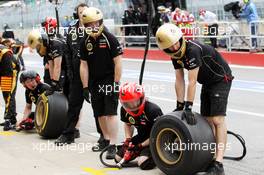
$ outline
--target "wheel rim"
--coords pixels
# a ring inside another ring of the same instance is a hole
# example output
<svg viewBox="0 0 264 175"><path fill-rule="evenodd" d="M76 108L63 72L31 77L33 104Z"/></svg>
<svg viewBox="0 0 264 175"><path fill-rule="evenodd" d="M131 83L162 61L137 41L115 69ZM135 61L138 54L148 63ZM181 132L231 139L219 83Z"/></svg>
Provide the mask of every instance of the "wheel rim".
<svg viewBox="0 0 264 175"><path fill-rule="evenodd" d="M36 126L37 124L38 128L42 128L41 127L43 124L45 120L45 115L46 117L45 113L46 113L45 103L42 101L40 101L37 107L36 112Z"/></svg>
<svg viewBox="0 0 264 175"><path fill-rule="evenodd" d="M178 163L181 159L182 158L183 150L180 149L180 146L182 142L182 140L179 134L175 130L168 128L163 128L158 134L156 141L156 147L158 155L162 161L169 165L174 165Z"/></svg>

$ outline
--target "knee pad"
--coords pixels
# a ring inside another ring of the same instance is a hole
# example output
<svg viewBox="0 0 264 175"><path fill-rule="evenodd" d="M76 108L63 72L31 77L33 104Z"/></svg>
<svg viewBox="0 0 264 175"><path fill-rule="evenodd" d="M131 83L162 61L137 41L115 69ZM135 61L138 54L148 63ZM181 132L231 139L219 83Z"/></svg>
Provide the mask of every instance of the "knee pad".
<svg viewBox="0 0 264 175"><path fill-rule="evenodd" d="M153 159L152 158L148 158L148 159L139 165L139 167L143 170L150 170L156 167L156 165Z"/></svg>

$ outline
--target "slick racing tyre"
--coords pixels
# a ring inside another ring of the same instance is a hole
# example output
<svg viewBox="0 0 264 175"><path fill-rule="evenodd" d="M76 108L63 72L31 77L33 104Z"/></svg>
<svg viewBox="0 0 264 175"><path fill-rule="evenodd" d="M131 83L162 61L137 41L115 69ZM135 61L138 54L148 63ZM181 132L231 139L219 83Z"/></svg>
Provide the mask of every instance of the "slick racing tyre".
<svg viewBox="0 0 264 175"><path fill-rule="evenodd" d="M35 126L37 131L39 135L44 137L45 138L55 138L59 137L65 127L67 121L68 103L66 97L62 94L55 92L52 95L46 96L43 93L39 98L36 106L35 119Z"/></svg>
<svg viewBox="0 0 264 175"><path fill-rule="evenodd" d="M158 168L166 174L169 175L190 175L206 169L213 159L216 144L212 130L207 121L202 116L197 113L194 114L197 120L197 124L192 126L187 124L186 122L181 119L182 112L178 111L167 114L157 119L152 129L150 137L150 147L153 158Z"/></svg>

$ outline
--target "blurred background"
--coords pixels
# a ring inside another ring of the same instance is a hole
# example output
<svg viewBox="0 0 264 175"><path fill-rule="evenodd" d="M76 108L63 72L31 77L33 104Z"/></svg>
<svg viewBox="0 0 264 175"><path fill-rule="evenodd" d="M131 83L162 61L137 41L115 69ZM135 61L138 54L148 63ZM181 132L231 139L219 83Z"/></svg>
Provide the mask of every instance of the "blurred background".
<svg viewBox="0 0 264 175"><path fill-rule="evenodd" d="M67 27L73 19L72 15L75 7L79 3L84 2L91 6L99 7L104 13L105 25L118 37L125 47L128 46L143 46L145 42L145 37L147 24L146 5L145 0L59 0L60 3L58 7L61 26ZM236 19L232 13L223 9L225 5L231 2L238 2L243 9L243 1L227 0L203 0L199 1L195 0L158 0L156 8L160 7L165 8L165 12L158 12L162 15L156 20L158 26L166 22L173 22L173 14L176 8L193 15L194 20L190 23L192 27L203 27L207 25L200 21L199 13L202 8L215 14L216 14L219 26L224 29L217 35L219 45L229 50L236 49L249 49L251 45L249 40L251 35L250 26L245 19ZM27 34L33 27L40 27L40 23L48 16L55 16L54 4L52 4L47 0L18 0L16 1L0 1L0 34L4 31L6 26L8 26L8 30L13 30L16 38L25 42ZM258 32L256 34L260 48L264 45L263 37L264 31L264 24L263 20L264 14L264 0L251 0L256 6L259 18ZM192 32L192 35L205 42L209 42L209 39L205 37L206 33L198 33ZM154 37L151 40L150 46L155 46ZM164 15L168 16L168 21L163 20ZM139 25L141 27L136 27L135 25ZM227 34L229 30L229 36Z"/></svg>

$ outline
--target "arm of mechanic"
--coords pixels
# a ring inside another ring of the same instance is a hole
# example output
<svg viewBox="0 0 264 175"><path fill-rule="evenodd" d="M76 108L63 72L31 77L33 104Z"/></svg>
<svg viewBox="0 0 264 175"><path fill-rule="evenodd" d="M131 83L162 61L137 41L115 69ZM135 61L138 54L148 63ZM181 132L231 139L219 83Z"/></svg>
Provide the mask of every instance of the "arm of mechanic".
<svg viewBox="0 0 264 175"><path fill-rule="evenodd" d="M24 112L23 115L24 113L23 118L22 120L27 119L25 118L29 118L27 117L31 114L32 110L32 104L26 103L25 110L24 108Z"/></svg>
<svg viewBox="0 0 264 175"><path fill-rule="evenodd" d="M145 141L141 143L142 147L146 147L149 146L150 140L151 139L149 139L145 140Z"/></svg>
<svg viewBox="0 0 264 175"><path fill-rule="evenodd" d="M196 90L197 76L198 78L199 67L196 68L192 70L189 70L188 77L189 82L187 90L187 101L192 102L194 101L195 94Z"/></svg>
<svg viewBox="0 0 264 175"><path fill-rule="evenodd" d="M120 82L121 77L122 73L122 58L120 54L119 56L118 56L113 59L114 61L115 66L115 70L114 81L116 82Z"/></svg>
<svg viewBox="0 0 264 175"><path fill-rule="evenodd" d="M54 76L53 71L54 68L54 64L53 60L49 60L48 63L49 63L49 67L50 79L53 79Z"/></svg>
<svg viewBox="0 0 264 175"><path fill-rule="evenodd" d="M53 80L59 81L61 73L62 56L60 56L55 58L54 57L53 63L54 67L53 68Z"/></svg>
<svg viewBox="0 0 264 175"><path fill-rule="evenodd" d="M88 86L89 74L89 70L88 66L87 61L83 60L81 60L80 67L80 75L83 86L83 88L87 88Z"/></svg>
<svg viewBox="0 0 264 175"><path fill-rule="evenodd" d="M131 125L127 123L124 123L125 136L126 140L128 138L132 138L134 131L134 127Z"/></svg>
<svg viewBox="0 0 264 175"><path fill-rule="evenodd" d="M22 54L24 49L23 45L22 44L19 48L18 54L17 54L19 58Z"/></svg>
<svg viewBox="0 0 264 175"><path fill-rule="evenodd" d="M182 103L184 103L185 91L185 85L184 76L184 72L183 68L181 69L176 69L176 74L175 89L177 98L177 102L178 101Z"/></svg>

